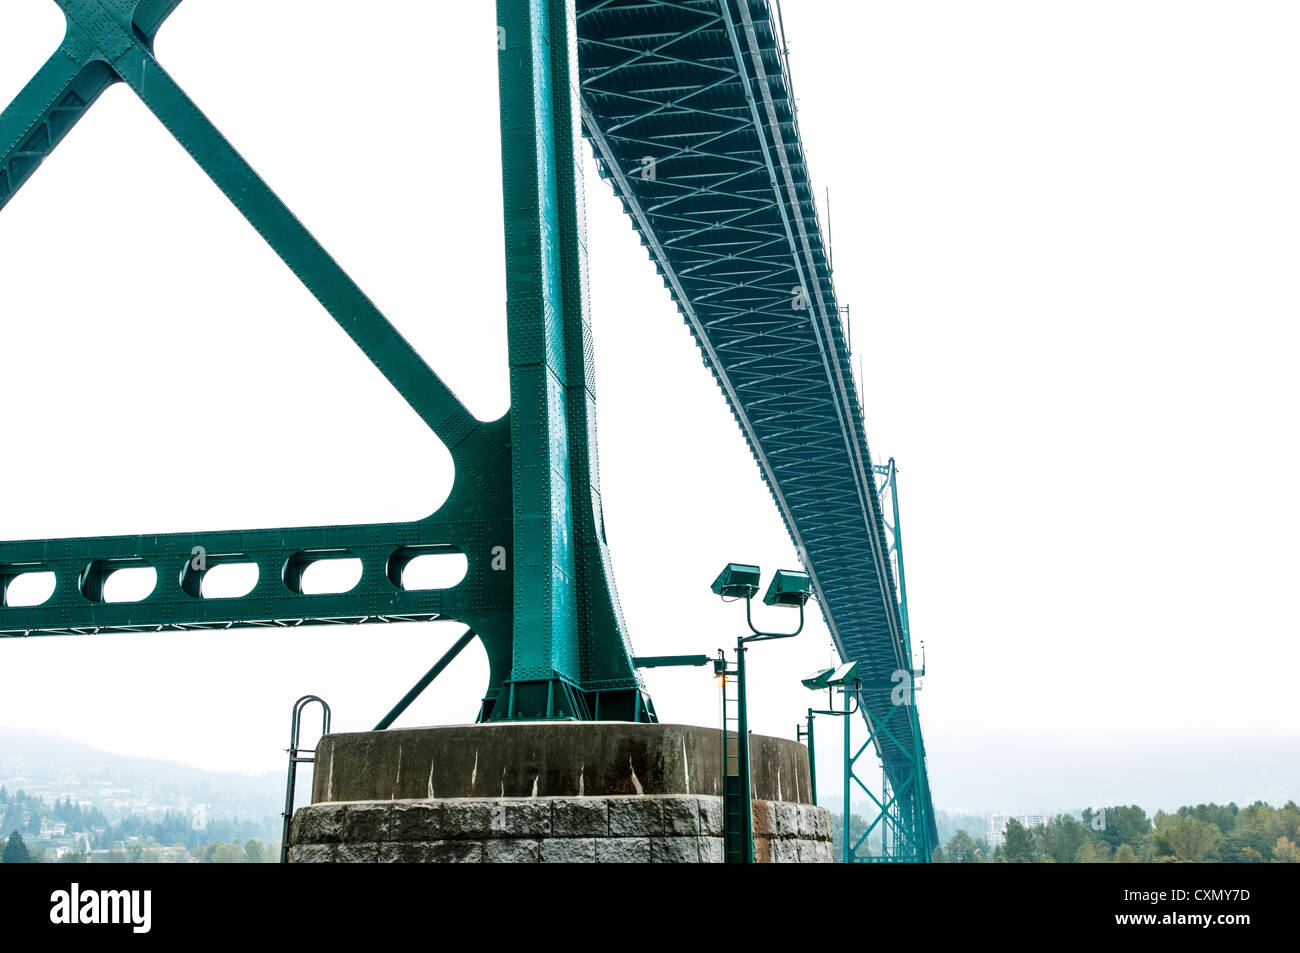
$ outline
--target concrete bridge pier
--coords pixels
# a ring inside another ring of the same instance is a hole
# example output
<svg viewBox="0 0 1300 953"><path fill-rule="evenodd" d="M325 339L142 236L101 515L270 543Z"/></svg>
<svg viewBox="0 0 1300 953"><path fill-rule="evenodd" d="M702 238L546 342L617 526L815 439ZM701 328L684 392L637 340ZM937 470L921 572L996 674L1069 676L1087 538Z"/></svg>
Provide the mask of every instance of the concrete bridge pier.
<svg viewBox="0 0 1300 953"><path fill-rule="evenodd" d="M723 862L722 733L716 728L624 722L498 722L496 723L325 735L318 744L312 803L294 812L288 862ZM806 748L791 740L752 735L755 852L758 862L832 862L830 812L813 805Z"/></svg>

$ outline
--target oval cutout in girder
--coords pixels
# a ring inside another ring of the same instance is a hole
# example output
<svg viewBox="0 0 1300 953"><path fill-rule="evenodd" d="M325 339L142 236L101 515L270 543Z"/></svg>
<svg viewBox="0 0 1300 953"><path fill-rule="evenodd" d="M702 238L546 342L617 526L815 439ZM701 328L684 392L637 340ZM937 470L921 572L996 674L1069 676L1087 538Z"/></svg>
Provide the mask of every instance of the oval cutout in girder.
<svg viewBox="0 0 1300 953"><path fill-rule="evenodd" d="M157 584L157 569L151 566L129 566L111 571L103 580L102 601L106 603L130 603L143 601L153 592Z"/></svg>
<svg viewBox="0 0 1300 953"><path fill-rule="evenodd" d="M305 563L300 571L298 591L305 595L342 594L351 591L360 581L363 571L363 565L360 558L353 556L323 558L312 561L309 554L294 558L302 558Z"/></svg>
<svg viewBox="0 0 1300 953"><path fill-rule="evenodd" d="M248 595L256 587L260 574L258 564L253 562L239 562L235 563L219 563L210 567L203 573L200 583L200 593L203 599L217 599L238 598Z"/></svg>
<svg viewBox="0 0 1300 953"><path fill-rule="evenodd" d="M437 590L449 589L459 584L466 576L468 569L468 561L465 554L457 552L440 552L417 555L406 562L401 571L401 587L406 591Z"/></svg>
<svg viewBox="0 0 1300 953"><path fill-rule="evenodd" d="M20 572L11 578L4 592L3 604L8 607L35 607L44 604L52 595L56 586L56 576L52 570L38 570Z"/></svg>

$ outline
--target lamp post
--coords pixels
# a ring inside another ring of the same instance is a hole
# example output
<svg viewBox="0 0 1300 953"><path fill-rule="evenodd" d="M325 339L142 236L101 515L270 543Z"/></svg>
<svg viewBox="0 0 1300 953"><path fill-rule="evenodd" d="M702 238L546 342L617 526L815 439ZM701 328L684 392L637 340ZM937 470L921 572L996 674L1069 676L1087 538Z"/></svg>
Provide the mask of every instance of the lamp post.
<svg viewBox="0 0 1300 953"><path fill-rule="evenodd" d="M823 669L802 680L803 685L812 690L826 689L831 692L838 687L845 696L843 710L828 709L822 710L808 709L806 734L809 744L810 770L814 765L814 716L820 714L844 718L843 835L843 861L848 864L851 853L850 840L850 807L852 764L850 741L851 716L857 712L858 706L850 707L850 696L857 698L859 679L857 662L850 662L835 668ZM815 774L813 780L813 797L816 804Z"/></svg>
<svg viewBox="0 0 1300 953"><path fill-rule="evenodd" d="M798 607L800 615L799 624L794 632L778 633L761 631L754 624L752 616L752 599L759 589L760 571L756 565L731 563L726 566L712 584L712 591L726 601L744 598L746 605L746 620L751 634L738 636L735 674L737 679L737 771L738 789L731 795L738 801L731 810L724 809L724 849L739 840L739 849L728 849L725 856L733 862L754 863L752 801L745 665L746 643L794 637L801 632L805 621L804 606L811 594L811 579L805 572L790 570L777 570L763 598L764 605ZM729 795L726 788L728 754L725 679L729 673L721 653L716 665L717 672L723 679L723 741L724 797Z"/></svg>

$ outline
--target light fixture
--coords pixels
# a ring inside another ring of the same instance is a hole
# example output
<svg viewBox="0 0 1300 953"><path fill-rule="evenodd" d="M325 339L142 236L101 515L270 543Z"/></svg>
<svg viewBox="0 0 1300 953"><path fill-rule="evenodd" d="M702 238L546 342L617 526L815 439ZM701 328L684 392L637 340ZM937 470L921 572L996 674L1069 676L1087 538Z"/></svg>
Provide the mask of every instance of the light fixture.
<svg viewBox="0 0 1300 953"><path fill-rule="evenodd" d="M777 570L762 601L769 606L779 606L802 607L811 596L811 579L806 572L794 570Z"/></svg>
<svg viewBox="0 0 1300 953"><path fill-rule="evenodd" d="M834 673L835 669L831 668L825 668L801 680L803 685L810 690L821 690L829 687L828 679Z"/></svg>
<svg viewBox="0 0 1300 953"><path fill-rule="evenodd" d="M826 687L839 687L859 680L859 663L855 661L842 664L831 672L826 678Z"/></svg>
<svg viewBox="0 0 1300 953"><path fill-rule="evenodd" d="M716 578L711 587L714 593L724 598L739 598L748 599L758 592L760 581L760 570L758 566L738 563L729 563Z"/></svg>

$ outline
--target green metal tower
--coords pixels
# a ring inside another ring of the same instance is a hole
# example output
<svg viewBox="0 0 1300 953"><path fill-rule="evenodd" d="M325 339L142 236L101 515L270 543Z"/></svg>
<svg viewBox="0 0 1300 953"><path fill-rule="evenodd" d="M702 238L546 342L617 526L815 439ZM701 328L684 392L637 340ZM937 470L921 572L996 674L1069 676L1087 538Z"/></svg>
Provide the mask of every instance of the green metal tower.
<svg viewBox="0 0 1300 953"><path fill-rule="evenodd" d="M654 720L654 711L635 673L605 542L596 467L592 345L585 274L582 191L575 150L579 132L575 21L571 0L497 0L497 29L504 184L511 409L500 421L478 422L153 57L155 33L182 0L56 0L66 16L67 33L59 48L0 116L0 210L104 91L117 82L129 87L233 203L451 452L457 473L449 499L434 513L415 522L0 542L0 636L44 635L452 619L466 623L486 648L491 676L479 715L481 720L536 718ZM462 582L445 590L407 590L402 570L420 554L464 553L469 568ZM302 591L303 574L315 561L359 558L362 578L348 593L310 594ZM242 598L206 599L201 577L216 564L255 563L259 582ZM106 603L103 584L115 571L152 566L158 581L148 597L133 603ZM55 574L55 592L41 605L10 605L7 592L15 578L40 571Z"/></svg>

